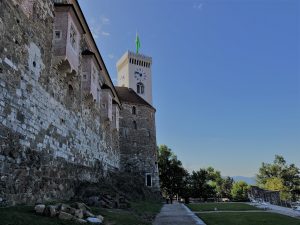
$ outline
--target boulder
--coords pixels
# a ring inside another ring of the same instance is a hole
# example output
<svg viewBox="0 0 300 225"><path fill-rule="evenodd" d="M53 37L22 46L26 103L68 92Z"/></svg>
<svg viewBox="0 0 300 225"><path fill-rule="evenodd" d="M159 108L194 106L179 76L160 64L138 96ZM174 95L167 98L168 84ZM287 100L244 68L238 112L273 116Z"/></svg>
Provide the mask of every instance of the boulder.
<svg viewBox="0 0 300 225"><path fill-rule="evenodd" d="M95 217L95 215L90 212L91 211L85 210L84 209L83 213L85 217Z"/></svg>
<svg viewBox="0 0 300 225"><path fill-rule="evenodd" d="M71 206L67 204L61 204L59 208L59 210L63 212L70 213L71 210Z"/></svg>
<svg viewBox="0 0 300 225"><path fill-rule="evenodd" d="M71 207L70 206L69 210L68 214L69 213L73 215L75 215L76 209Z"/></svg>
<svg viewBox="0 0 300 225"><path fill-rule="evenodd" d="M45 211L45 215L51 217L55 217L57 213L56 206L52 205L50 205L46 207Z"/></svg>
<svg viewBox="0 0 300 225"><path fill-rule="evenodd" d="M58 218L64 220L69 220L73 219L73 216L70 214L65 212L61 212L60 211L59 216Z"/></svg>
<svg viewBox="0 0 300 225"><path fill-rule="evenodd" d="M43 204L40 204L36 205L34 209L37 214L43 214L45 210L46 206Z"/></svg>
<svg viewBox="0 0 300 225"><path fill-rule="evenodd" d="M102 223L104 219L104 217L102 215L97 215L96 218L98 218Z"/></svg>
<svg viewBox="0 0 300 225"><path fill-rule="evenodd" d="M78 219L82 219L84 215L83 212L83 210L82 209L79 209L75 210L75 214L74 212L75 217L80 218Z"/></svg>
<svg viewBox="0 0 300 225"><path fill-rule="evenodd" d="M93 217L88 217L86 220L90 223L97 224L101 224L102 222L99 218Z"/></svg>
<svg viewBox="0 0 300 225"><path fill-rule="evenodd" d="M87 221L83 219L76 218L75 221L75 222L80 223L87 223Z"/></svg>

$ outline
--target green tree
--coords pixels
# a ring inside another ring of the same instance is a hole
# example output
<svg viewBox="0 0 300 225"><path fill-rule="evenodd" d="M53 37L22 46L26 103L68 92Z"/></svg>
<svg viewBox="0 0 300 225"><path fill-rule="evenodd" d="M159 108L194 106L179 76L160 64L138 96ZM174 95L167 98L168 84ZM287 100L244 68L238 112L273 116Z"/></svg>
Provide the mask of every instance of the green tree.
<svg viewBox="0 0 300 225"><path fill-rule="evenodd" d="M281 191L285 189L283 182L284 181L280 178L276 177L270 177L272 178L267 178L264 186L266 189L274 191Z"/></svg>
<svg viewBox="0 0 300 225"><path fill-rule="evenodd" d="M214 183L211 182L211 175L212 175L209 170L205 169L201 169L198 171L193 171L190 178L191 185L191 189L192 197L198 198L202 198L205 200L206 200L211 197L215 197L216 194L215 187Z"/></svg>
<svg viewBox="0 0 300 225"><path fill-rule="evenodd" d="M226 177L226 178L222 180L222 183L220 189L220 193L221 197L229 198L230 199L232 198L231 193L231 192L233 185L234 181L233 178L229 177Z"/></svg>
<svg viewBox="0 0 300 225"><path fill-rule="evenodd" d="M276 155L273 163L262 163L262 164L257 175L257 181L260 186L265 189L272 190L276 187L281 190L281 196L283 200L288 200L295 199L296 195L300 193L300 169L293 164L288 165L285 160L282 156Z"/></svg>
<svg viewBox="0 0 300 225"><path fill-rule="evenodd" d="M183 192L183 191L186 187L186 181L188 176L188 172L184 169L180 160L178 160L176 155L165 145L161 145L159 148L158 160L159 170L159 174L161 186L161 189L163 193L166 197L169 197L171 201L176 194L179 194Z"/></svg>
<svg viewBox="0 0 300 225"><path fill-rule="evenodd" d="M247 183L243 181L237 181L239 182L234 182L232 187L231 194L233 199L237 201L244 201L248 200L248 196L247 194L249 187Z"/></svg>

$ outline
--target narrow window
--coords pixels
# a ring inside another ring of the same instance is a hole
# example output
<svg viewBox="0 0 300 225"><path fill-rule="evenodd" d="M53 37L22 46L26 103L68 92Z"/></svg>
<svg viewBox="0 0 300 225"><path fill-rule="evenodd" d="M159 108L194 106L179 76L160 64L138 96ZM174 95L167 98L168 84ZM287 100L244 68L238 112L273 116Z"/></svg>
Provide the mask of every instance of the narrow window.
<svg viewBox="0 0 300 225"><path fill-rule="evenodd" d="M144 87L143 83L139 82L138 84L137 82L137 93L140 94L144 94Z"/></svg>
<svg viewBox="0 0 300 225"><path fill-rule="evenodd" d="M146 185L147 187L151 187L152 185L152 179L151 174L146 174Z"/></svg>
<svg viewBox="0 0 300 225"><path fill-rule="evenodd" d="M134 105L132 108L132 114L135 115L136 115L136 107Z"/></svg>
<svg viewBox="0 0 300 225"><path fill-rule="evenodd" d="M54 39L56 40L60 40L61 38L61 31L57 30L55 30L54 33Z"/></svg>
<svg viewBox="0 0 300 225"><path fill-rule="evenodd" d="M137 128L137 124L136 121L133 121L133 127L136 131Z"/></svg>

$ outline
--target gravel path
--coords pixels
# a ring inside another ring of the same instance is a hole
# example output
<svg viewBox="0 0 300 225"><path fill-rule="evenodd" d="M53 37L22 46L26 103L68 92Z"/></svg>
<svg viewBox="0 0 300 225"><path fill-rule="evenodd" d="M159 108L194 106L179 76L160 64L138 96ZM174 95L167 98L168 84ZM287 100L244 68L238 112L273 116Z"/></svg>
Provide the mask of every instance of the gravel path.
<svg viewBox="0 0 300 225"><path fill-rule="evenodd" d="M162 209L160 213L157 215L153 224L154 225L205 225L205 223L201 220L183 204L175 203L173 204L165 204Z"/></svg>

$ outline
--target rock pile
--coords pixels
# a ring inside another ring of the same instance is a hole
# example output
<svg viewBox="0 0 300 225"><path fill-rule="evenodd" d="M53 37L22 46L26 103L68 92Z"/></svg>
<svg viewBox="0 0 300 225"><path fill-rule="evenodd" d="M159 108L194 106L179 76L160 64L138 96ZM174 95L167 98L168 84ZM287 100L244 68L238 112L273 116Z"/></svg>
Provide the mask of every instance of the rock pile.
<svg viewBox="0 0 300 225"><path fill-rule="evenodd" d="M49 205L39 204L35 206L35 212L38 214L50 217L58 217L59 219L66 220L72 220L79 223L87 223L87 222L96 224L100 224L103 222L104 218L103 216L99 215L96 216L90 212L90 208L86 205L83 203L76 202L69 205L70 204L65 204L61 203L53 205Z"/></svg>

